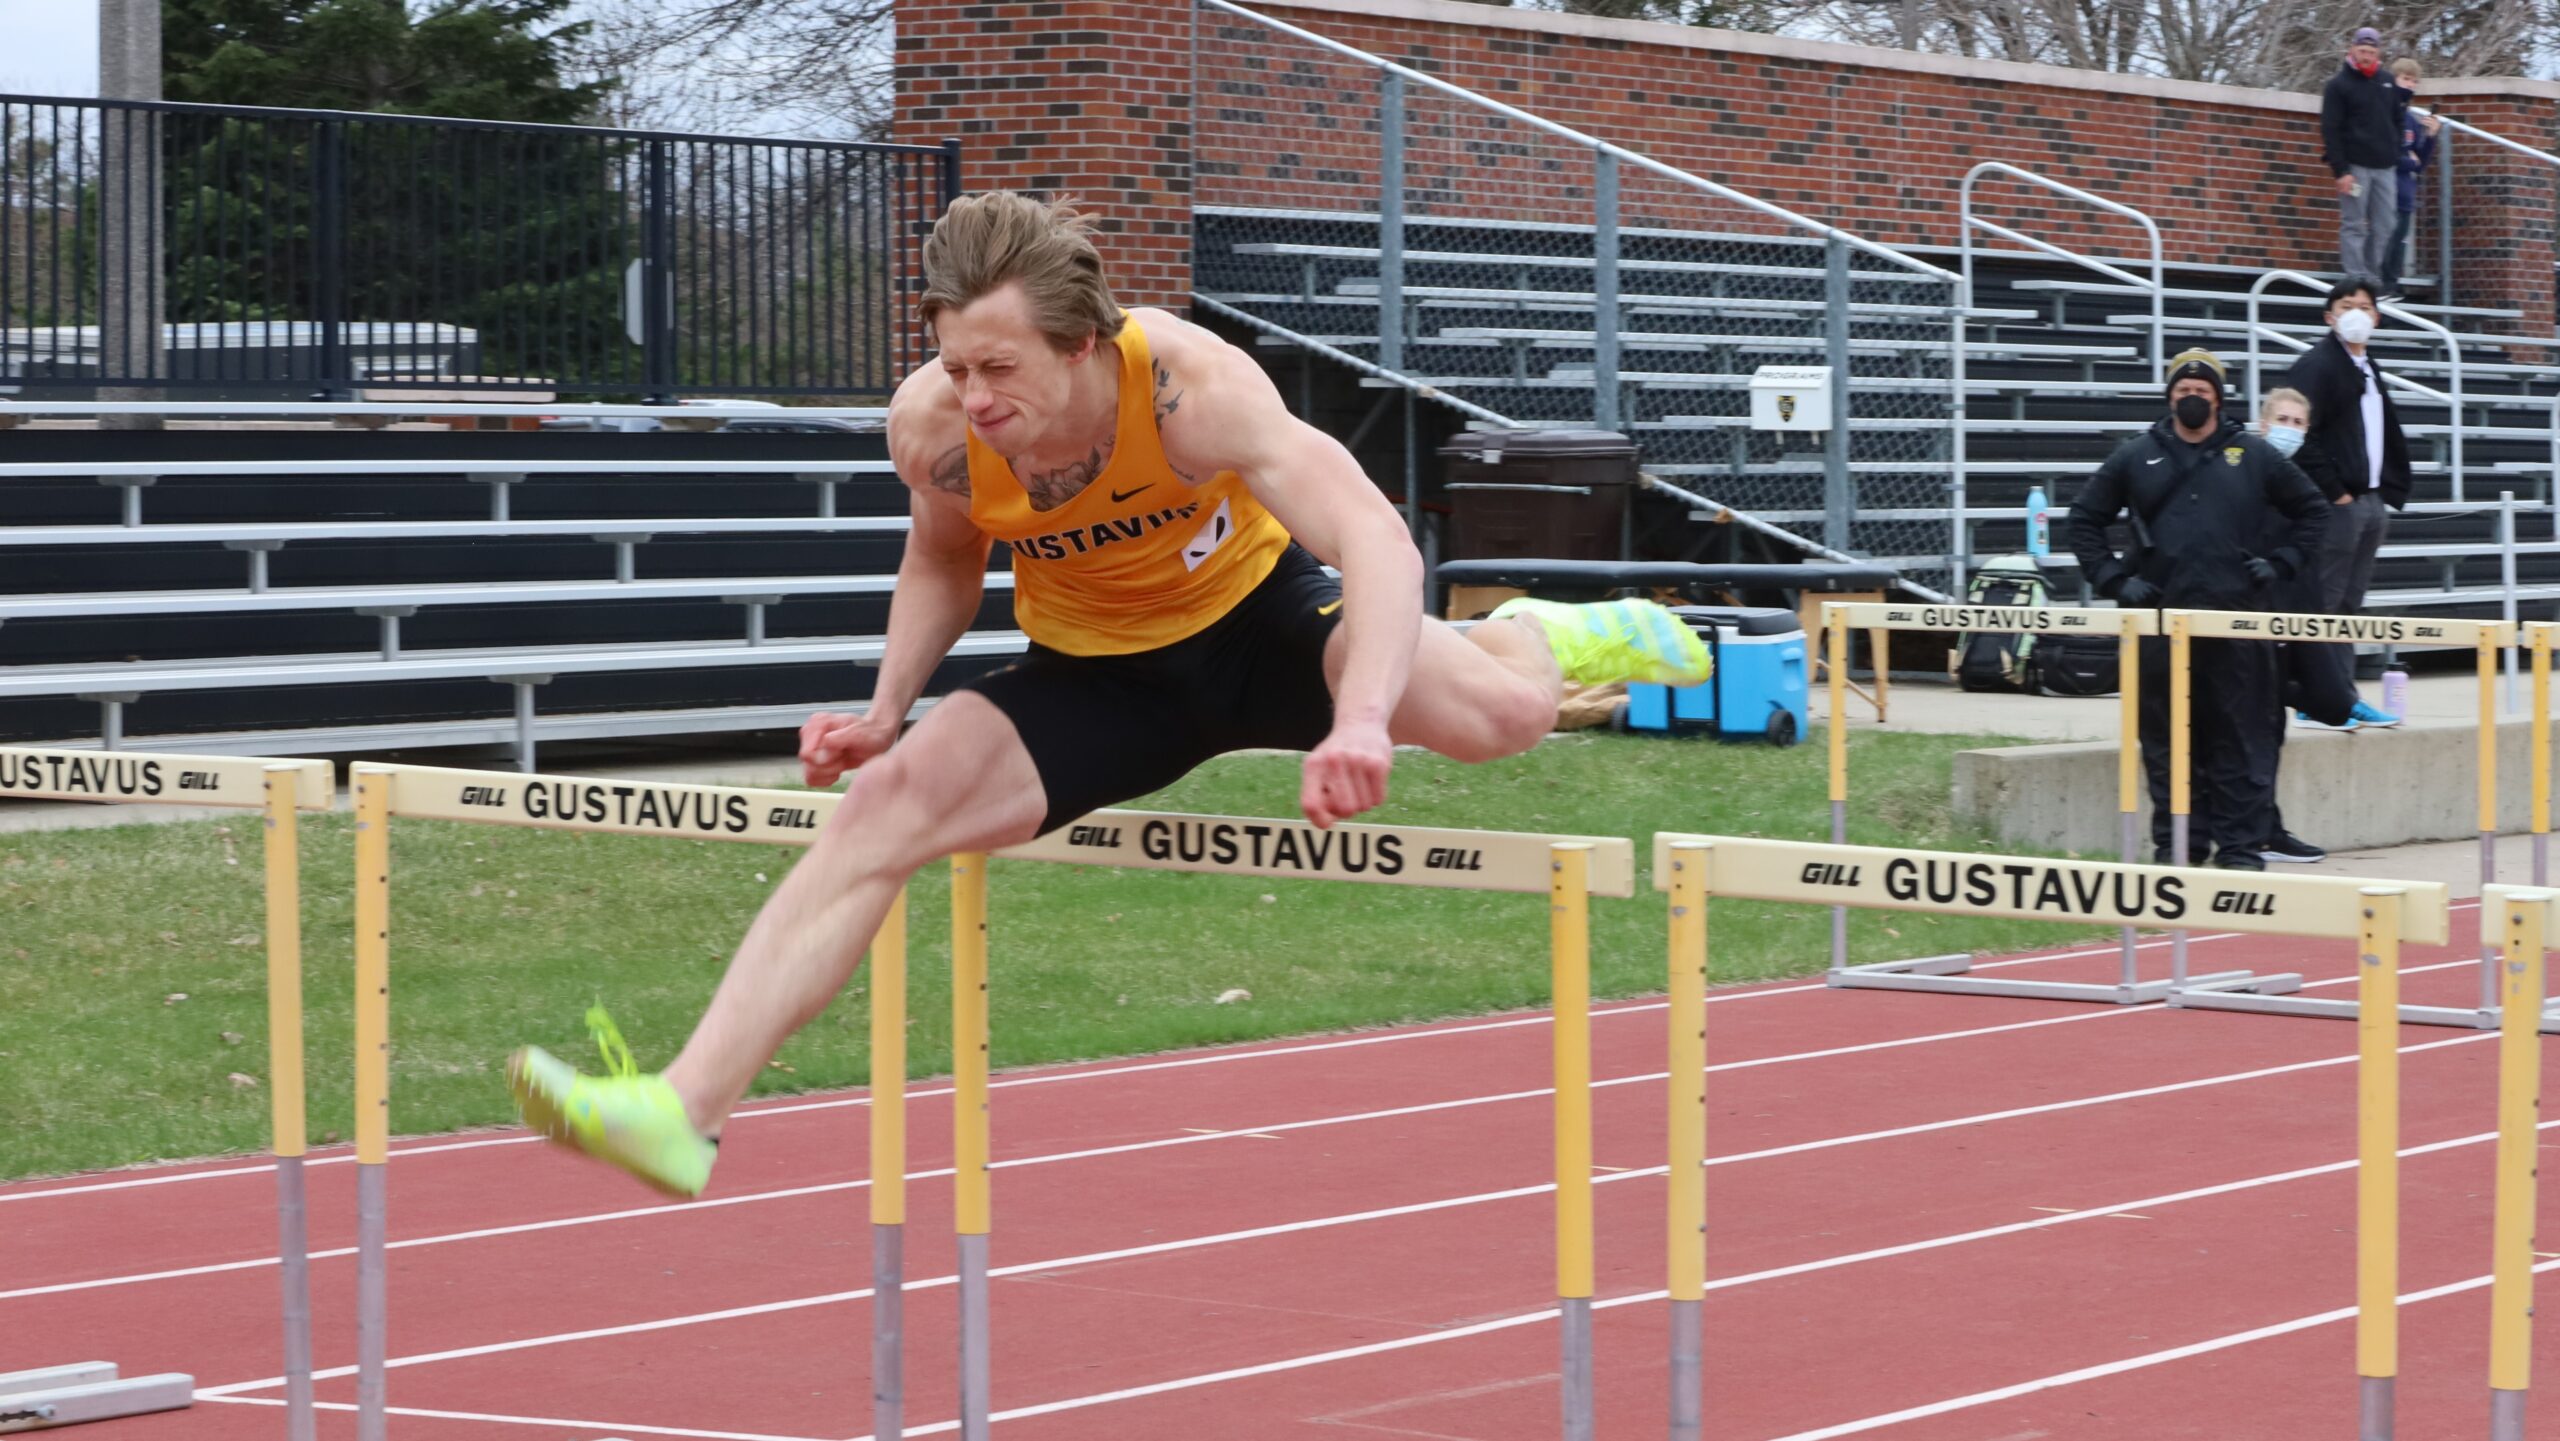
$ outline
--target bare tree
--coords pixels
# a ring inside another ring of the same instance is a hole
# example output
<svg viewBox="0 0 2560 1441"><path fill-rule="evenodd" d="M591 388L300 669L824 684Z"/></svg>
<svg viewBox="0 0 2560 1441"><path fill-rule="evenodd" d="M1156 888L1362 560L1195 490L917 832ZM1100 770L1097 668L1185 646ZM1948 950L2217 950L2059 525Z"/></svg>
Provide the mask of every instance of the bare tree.
<svg viewBox="0 0 2560 1441"><path fill-rule="evenodd" d="M582 61L586 70L621 80L624 122L756 134L787 134L836 139L885 139L892 103L891 0L598 0L588 8L595 25Z"/></svg>

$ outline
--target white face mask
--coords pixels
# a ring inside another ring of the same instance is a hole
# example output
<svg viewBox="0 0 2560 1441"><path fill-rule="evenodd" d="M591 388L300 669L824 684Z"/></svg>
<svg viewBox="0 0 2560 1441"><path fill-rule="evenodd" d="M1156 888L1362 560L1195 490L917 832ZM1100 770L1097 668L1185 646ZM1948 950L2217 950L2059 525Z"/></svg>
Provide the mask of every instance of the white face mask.
<svg viewBox="0 0 2560 1441"><path fill-rule="evenodd" d="M2370 312L2359 309L2351 309L2340 314L2335 321L2335 330L2340 339L2347 344L2358 345L2368 342L2374 332L2376 323L2375 318Z"/></svg>
<svg viewBox="0 0 2560 1441"><path fill-rule="evenodd" d="M2300 428L2276 423L2268 428L2265 437L2269 444L2281 455L2290 457L2296 453L2303 442L2306 432Z"/></svg>

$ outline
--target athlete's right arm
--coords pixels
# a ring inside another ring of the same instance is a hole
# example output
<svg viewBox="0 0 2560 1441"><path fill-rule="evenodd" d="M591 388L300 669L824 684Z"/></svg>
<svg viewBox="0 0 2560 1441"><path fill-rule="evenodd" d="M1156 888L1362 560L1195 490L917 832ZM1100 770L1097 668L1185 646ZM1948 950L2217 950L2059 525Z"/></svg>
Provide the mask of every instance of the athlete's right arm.
<svg viewBox="0 0 2560 1441"><path fill-rule="evenodd" d="M806 781L822 787L890 748L930 676L979 613L991 540L971 520L968 503L965 434L956 407L945 402L949 383L937 373L921 373L904 385L890 409L889 440L892 459L909 492L911 522L893 592L882 660L869 709L860 717L822 712L803 725L801 751Z"/></svg>

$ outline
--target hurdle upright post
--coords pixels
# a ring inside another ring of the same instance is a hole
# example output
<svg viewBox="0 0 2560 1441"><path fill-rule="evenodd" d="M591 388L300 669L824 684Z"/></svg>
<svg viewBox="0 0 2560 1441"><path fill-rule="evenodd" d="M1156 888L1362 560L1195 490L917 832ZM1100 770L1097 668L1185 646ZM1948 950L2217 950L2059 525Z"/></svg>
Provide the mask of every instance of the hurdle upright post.
<svg viewBox="0 0 2560 1441"><path fill-rule="evenodd" d="M2119 624L2119 720L2118 765L2120 828L2120 859L2127 863L2138 863L2139 807L2144 785L2139 746L2140 630L2134 623ZM2138 984L2137 928L2127 925L2120 928L2120 984L2129 994Z"/></svg>
<svg viewBox="0 0 2560 1441"><path fill-rule="evenodd" d="M2172 612L2167 615L2169 633L2171 844L2171 863L2183 867L2190 862L2191 768L2191 670L2192 648L2190 619L2182 612ZM2172 989L2182 989L2188 984L2188 932L2182 928L2172 934Z"/></svg>
<svg viewBox="0 0 2560 1441"><path fill-rule="evenodd" d="M958 1253L960 1433L964 1441L986 1441L990 1424L990 1342L987 1251L991 1232L987 887L988 857L983 853L962 853L951 860L953 1053L955 1140L955 1213Z"/></svg>
<svg viewBox="0 0 2560 1441"><path fill-rule="evenodd" d="M2500 910L2504 911L2499 1065L2491 1345L2491 1441L2526 1441L2526 1405L2530 1374L2539 1134L2540 1020L2544 996L2545 945L2552 892L2537 889L2499 892Z"/></svg>
<svg viewBox="0 0 2560 1441"><path fill-rule="evenodd" d="M2501 637L2485 626L2476 638L2477 720L2476 740L2478 773L2477 794L2480 881L2484 889L2496 883L2497 779L2496 749L2497 741L2496 679ZM2485 926L2481 939L2481 1008L2486 1013L2499 1004L2498 945Z"/></svg>
<svg viewBox="0 0 2560 1441"><path fill-rule="evenodd" d="M1586 842L1558 842L1550 847L1550 883L1557 1269L1561 1341L1562 1435L1569 1441L1592 1441L1594 1412L1591 1308L1595 1285L1593 1195L1588 878L1591 847Z"/></svg>
<svg viewBox="0 0 2560 1441"><path fill-rule="evenodd" d="M2540 623L2528 629L2531 658L2531 700L2529 748L2531 851L2531 882L2536 888L2548 885L2548 848L2551 826L2551 630Z"/></svg>
<svg viewBox="0 0 2560 1441"><path fill-rule="evenodd" d="M1847 613L1835 602L1823 606L1828 651L1829 715L1826 728L1831 835L1833 844L1846 843L1847 765L1846 722L1846 677L1848 658ZM1831 971L1836 974L1846 969L1848 907L1834 906L1831 912ZM1881 648L1878 652L1879 676L1884 664Z"/></svg>
<svg viewBox="0 0 2560 1441"><path fill-rule="evenodd" d="M313 1441L317 1431L313 1389L306 1186L303 1161L307 1147L297 793L299 766L268 766L263 776L265 889L272 1146L277 1175L288 1441Z"/></svg>
<svg viewBox="0 0 2560 1441"><path fill-rule="evenodd" d="M1711 847L1698 841L1679 841L1670 847L1669 998L1669 1048L1668 1287L1671 1327L1670 1441L1700 1441L1703 1413L1703 1303L1706 1263L1706 1180L1707 1086L1705 1020L1708 940L1706 908Z"/></svg>
<svg viewBox="0 0 2560 1441"><path fill-rule="evenodd" d="M903 887L894 896L870 947L870 1161L874 1283L872 1357L875 1437L903 1436L903 1232L905 1217L907 1023L907 904Z"/></svg>
<svg viewBox="0 0 2560 1441"><path fill-rule="evenodd" d="M2358 1305L2359 1441L2394 1441L2398 1341L2398 1273L2400 1218L2399 975L2403 888L2380 885L2362 889L2358 1029Z"/></svg>
<svg viewBox="0 0 2560 1441"><path fill-rule="evenodd" d="M353 778L355 808L354 967L355 1126L358 1200L357 1319L357 1441L386 1441L387 1279L385 1212L388 1125L389 833L392 773L358 766Z"/></svg>

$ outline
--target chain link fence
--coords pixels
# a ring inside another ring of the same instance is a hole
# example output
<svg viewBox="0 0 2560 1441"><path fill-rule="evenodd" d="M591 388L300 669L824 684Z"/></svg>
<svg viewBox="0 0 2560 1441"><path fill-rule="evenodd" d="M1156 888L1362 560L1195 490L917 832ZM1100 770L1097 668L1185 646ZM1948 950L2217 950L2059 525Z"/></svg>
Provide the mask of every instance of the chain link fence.
<svg viewBox="0 0 2560 1441"><path fill-rule="evenodd" d="M1920 584L1947 590L1961 442L1955 419L1957 277L1611 148L1595 147L1485 97L1442 89L1372 59L1205 1L1199 11L1197 190L1209 217L1199 231L1195 286L1270 321L1527 425L1614 428L1635 439L1648 474L1765 519L1814 546L1893 561ZM1829 432L1754 429L1749 384L1760 366L1828 366L1841 370L1839 426Z"/></svg>

